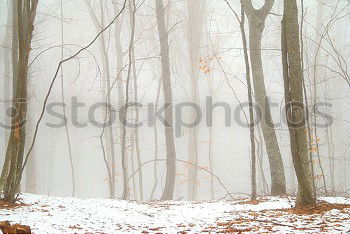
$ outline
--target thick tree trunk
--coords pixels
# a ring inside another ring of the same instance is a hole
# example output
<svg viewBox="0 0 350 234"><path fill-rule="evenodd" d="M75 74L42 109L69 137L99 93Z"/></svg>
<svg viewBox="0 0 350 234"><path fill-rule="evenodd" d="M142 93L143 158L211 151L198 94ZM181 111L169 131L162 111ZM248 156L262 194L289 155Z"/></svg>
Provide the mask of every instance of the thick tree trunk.
<svg viewBox="0 0 350 234"><path fill-rule="evenodd" d="M292 158L298 181L298 192L296 206L300 207L308 205L314 205L316 201L313 191L312 180L308 153L307 140L305 121L305 116L303 94L303 75L300 48L299 35L298 12L296 0L284 0L284 14L282 24L282 57L286 105L286 115L287 115L291 146Z"/></svg>
<svg viewBox="0 0 350 234"><path fill-rule="evenodd" d="M262 55L261 51L262 47L262 36L265 26L265 20L273 5L274 1L272 0L265 0L265 5L259 10L254 9L250 0L242 0L241 2L248 17L249 23L249 38L250 56L253 78L253 83L255 98L258 105L259 105L262 112L262 118L261 125L270 166L271 182L271 195L286 195L286 187L284 167L274 127L269 104L268 102L264 78L264 74L262 60Z"/></svg>
<svg viewBox="0 0 350 234"><path fill-rule="evenodd" d="M37 0L27 1L18 0L17 5L18 29L18 62L18 82L13 102L13 107L15 107L18 113L16 117L12 119L12 128L7 148L6 157L11 157L10 168L5 184L4 191L4 199L10 202L14 202L16 198L16 194L20 191L20 183L22 175L22 166L23 162L26 131L25 124L27 112L27 94L28 72L28 65L31 48L31 43L34 27L34 23L38 1Z"/></svg>
<svg viewBox="0 0 350 234"><path fill-rule="evenodd" d="M165 25L165 12L163 4L163 0L155 0L156 6L157 23L158 27L159 34L159 38L161 50L161 56L163 87L164 100L166 105L169 105L165 112L165 119L166 121L165 126L166 154L167 155L166 166L167 171L166 174L165 187L162 196L161 200L169 200L173 199L175 184L176 162L176 156L174 135L173 124L173 108L172 106L173 102L171 82L170 66L169 64L170 60L168 38L168 32Z"/></svg>

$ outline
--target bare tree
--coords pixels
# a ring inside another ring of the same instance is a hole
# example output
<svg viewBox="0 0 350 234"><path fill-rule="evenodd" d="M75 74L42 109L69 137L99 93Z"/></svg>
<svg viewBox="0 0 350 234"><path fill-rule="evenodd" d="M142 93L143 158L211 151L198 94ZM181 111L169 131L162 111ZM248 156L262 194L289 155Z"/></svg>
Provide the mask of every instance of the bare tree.
<svg viewBox="0 0 350 234"><path fill-rule="evenodd" d="M122 155L123 182L123 190L122 199L128 199L129 197L128 179L127 170L126 140L127 134L127 128L126 124L127 124L129 102L130 100L130 93L129 95L131 80L131 73L133 68L132 63L133 65L133 55L135 36L135 20L136 8L136 4L134 0L129 0L132 19L131 22L131 32L128 53L128 68L126 80L125 94L125 98L124 105L121 109L123 118L122 119Z"/></svg>
<svg viewBox="0 0 350 234"><path fill-rule="evenodd" d="M247 38L245 30L245 24L246 18L243 5L241 5L241 16L239 17L237 13L233 9L230 4L227 0L225 1L228 5L235 15L236 18L240 25L240 28L242 40L244 55L246 74L247 89L249 105L249 119L250 141L251 149L250 153L251 157L251 200L257 200L257 193L256 170L256 154L255 133L254 113L253 102L253 92L251 82L251 72L249 59L248 48Z"/></svg>
<svg viewBox="0 0 350 234"><path fill-rule="evenodd" d="M190 91L191 98L190 96L191 103L195 104L199 104L199 96L198 81L199 77L198 60L200 56L200 52L202 32L204 21L205 7L206 1L202 0L188 0L187 7L188 18L187 41L189 53L190 65ZM188 155L188 160L193 163L197 165L198 163L198 127L189 128ZM198 187L198 168L190 165L188 167L188 199L193 200L197 199ZM196 111L191 109L189 122L191 123L195 121L196 115L195 117Z"/></svg>
<svg viewBox="0 0 350 234"><path fill-rule="evenodd" d="M3 56L4 60L3 67L3 78L4 76L3 83L3 101L5 104L5 110L9 109L11 105L10 104L10 99L9 101L11 94L10 95L11 87L11 49L10 51L11 45L11 28L13 27L12 22L13 19L12 14L13 2L12 0L8 0L7 3L7 13L8 11L7 18L6 29L4 41L4 46L6 47L3 51ZM8 126L10 125L9 118L7 115L6 111L5 112L5 125ZM8 134L9 130L5 129L5 145L8 138Z"/></svg>
<svg viewBox="0 0 350 234"><path fill-rule="evenodd" d="M122 19L117 19L115 23L115 45L117 60L117 88L118 96L117 94L118 109L122 108L124 105L124 101L125 97L124 93L123 72L123 68L124 52L122 46L121 39L122 33L121 35L122 29ZM123 128L122 123L118 122L119 124L118 129L119 127L119 136L123 136ZM117 4L113 3L114 12L118 14L118 9ZM126 164L124 173L128 174L128 168ZM120 150L120 155L121 159L123 157L122 152L122 150ZM127 160L125 163L127 164Z"/></svg>
<svg viewBox="0 0 350 234"><path fill-rule="evenodd" d="M170 66L169 64L170 60L168 38L168 30L166 29L165 18L165 11L163 3L163 0L155 0L157 21L158 28L161 53L162 74L163 84L163 91L165 104L167 107L165 111L165 129L166 151L167 158L166 163L167 172L166 173L165 187L162 196L161 200L169 200L173 199L174 190L175 186L176 162L176 155L174 138L173 121L173 108L172 106L173 102L171 82Z"/></svg>
<svg viewBox="0 0 350 234"><path fill-rule="evenodd" d="M13 3L17 5L18 33L18 69L17 84L13 101L13 106L16 110L18 114L12 120L11 124L13 127L11 131L10 138L8 143L6 155L10 158L10 168L6 180L4 188L4 199L8 201L13 202L15 198L15 194L19 191L19 187L22 174L22 166L24 158L24 150L26 134L25 122L27 115L27 95L28 69L29 57L31 49L31 44L34 28L34 24L38 2L38 0L33 0L27 1L19 0ZM15 43L13 46L17 46Z"/></svg>
<svg viewBox="0 0 350 234"><path fill-rule="evenodd" d="M12 97L14 97L16 93L17 86L18 68L18 30L17 7L17 0L10 0L8 3L8 21L11 25L7 25L6 37L10 36L10 32L8 30L12 28L11 39L11 43L10 47L12 52L11 54L12 76ZM6 153L4 164L2 170L0 181L0 190L4 189L3 188L10 169L11 155ZM6 87L4 84L4 95L10 99L10 93L7 93L10 91L10 87ZM5 67L7 64L6 59L7 55L5 53ZM6 123L9 127L12 124L8 121ZM5 45L9 47L9 43L7 40ZM8 74L9 70L5 70L5 75ZM6 139L9 139L8 133ZM10 103L12 101L6 100ZM7 79L5 77L5 82ZM7 119L9 118L5 117Z"/></svg>
<svg viewBox="0 0 350 234"><path fill-rule="evenodd" d="M245 32L245 13L243 8L243 6L241 10L241 14L240 25L242 38L244 51L244 55L246 68L246 75L248 92L249 110L249 122L250 120L249 127L250 131L251 155L251 189L252 189L251 194L251 199L256 201L257 197L256 172L256 158L255 135L254 113L253 104L253 92L251 82L250 67L248 51L247 38Z"/></svg>
<svg viewBox="0 0 350 234"><path fill-rule="evenodd" d="M284 167L275 131L273 127L273 122L270 107L268 102L264 78L264 74L262 60L262 37L265 27L265 21L271 10L274 4L275 0L266 0L263 6L258 10L255 9L251 0L241 0L241 3L249 21L249 38L250 56L253 78L253 83L255 98L262 111L263 119L261 125L266 148L269 160L271 177L271 195L284 195L286 192L286 187Z"/></svg>
<svg viewBox="0 0 350 234"><path fill-rule="evenodd" d="M133 82L133 89L134 95L133 100L136 104L139 100L138 99L138 77L136 68L135 53L135 47L134 45L131 49L133 50L131 51L132 57L132 62ZM139 139L139 129L137 128L135 129L134 130L134 144L136 155L136 156L138 167L142 164L141 159L141 155ZM140 170L139 171L139 191L140 195L139 197L142 202L144 200L143 183L143 173L142 169ZM130 21L131 27L135 27L136 19L135 14L136 16L136 9L130 9ZM140 114L139 115L139 110L137 107L135 110L135 123L139 122Z"/></svg>
<svg viewBox="0 0 350 234"><path fill-rule="evenodd" d="M284 3L284 14L282 22L282 34L281 38L282 48L282 58L285 94L286 106L287 106L286 111L290 136L290 144L294 166L298 181L298 192L296 206L300 207L308 205L314 205L316 201L313 190L309 159L308 154L307 138L306 134L304 105L303 94L303 76L299 36L298 9L296 0L286 0Z"/></svg>
<svg viewBox="0 0 350 234"><path fill-rule="evenodd" d="M100 49L102 59L103 69L103 76L102 80L103 86L102 97L104 101L105 99L107 104L106 108L107 122L111 113L108 112L112 111L107 107L111 104L111 81L110 60L108 50L108 45L106 42L106 38L103 33L99 39ZM108 142L107 146L108 146L107 154L110 161L110 169L111 177L109 182L111 191L110 192L110 197L113 198L115 197L115 192L116 170L116 155L115 157L114 134L112 124L108 124L107 130L106 141ZM89 10L90 15L93 20L95 26L96 32L101 31L105 26L104 4L101 0L100 4L100 21L94 12L93 8L88 0L85 0Z"/></svg>
<svg viewBox="0 0 350 234"><path fill-rule="evenodd" d="M208 154L209 170L213 173L214 173L213 156L214 145L213 128L212 126L208 126L209 130L208 149ZM214 86L212 77L209 79L207 79L209 93L209 97L212 97L213 99L214 93ZM214 176L212 175L210 175L210 199L213 200L215 195L214 192Z"/></svg>
<svg viewBox="0 0 350 234"><path fill-rule="evenodd" d="M151 200L153 199L159 182L158 169L159 150L158 139L158 128L157 121L154 121L153 131L154 133L154 161L153 170L154 178L153 187L151 192L150 199ZM162 79L159 79L158 84L157 92L155 102L155 113L157 110L157 108L159 104L161 88L162 88Z"/></svg>

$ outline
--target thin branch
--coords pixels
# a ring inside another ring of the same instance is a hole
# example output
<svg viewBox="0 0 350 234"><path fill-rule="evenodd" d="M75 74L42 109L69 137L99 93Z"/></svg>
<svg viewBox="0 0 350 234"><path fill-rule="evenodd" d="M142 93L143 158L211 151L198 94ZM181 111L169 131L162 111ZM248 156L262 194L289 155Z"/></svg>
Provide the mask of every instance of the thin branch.
<svg viewBox="0 0 350 234"><path fill-rule="evenodd" d="M40 116L36 124L34 135L29 150L27 154L20 173L20 177L22 176L23 172L28 161L28 159L34 147L39 129L40 124L44 116L47 103L56 80L58 76L58 74L63 64L73 59L79 55L82 52L92 46L105 31L113 24L122 13L126 7L126 4L127 0L124 0L123 6L121 10L120 11L110 23L98 33L92 41L86 46L77 51L75 54L65 59L60 61L58 65L54 76L52 80L45 98Z"/></svg>
<svg viewBox="0 0 350 234"><path fill-rule="evenodd" d="M208 173L217 179L217 180L224 189L226 192L228 196L230 196L231 199L234 200L234 198L231 194L227 188L223 183L220 178L213 173L207 169L191 162L186 161L178 159L171 159L175 161L185 163L198 168ZM147 164L157 161L166 161L170 159L155 159L146 162L140 165L140 167L134 172L129 176L128 181L144 166Z"/></svg>

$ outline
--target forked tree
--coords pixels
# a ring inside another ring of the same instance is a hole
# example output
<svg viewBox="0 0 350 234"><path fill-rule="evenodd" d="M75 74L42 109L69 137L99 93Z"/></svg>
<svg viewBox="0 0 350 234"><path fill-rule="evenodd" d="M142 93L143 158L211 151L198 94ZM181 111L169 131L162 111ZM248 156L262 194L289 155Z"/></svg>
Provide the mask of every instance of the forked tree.
<svg viewBox="0 0 350 234"><path fill-rule="evenodd" d="M264 78L264 72L262 60L262 37L265 27L265 22L267 17L270 13L274 4L275 0L265 0L264 4L259 10L255 9L251 0L240 0L249 22L249 36L250 58L253 80L253 84L255 99L261 110L263 118L261 122L261 127L269 161L271 178L271 195L284 195L286 192L286 185L284 167L281 155L275 130L273 126L273 122L269 103L268 102L267 93Z"/></svg>

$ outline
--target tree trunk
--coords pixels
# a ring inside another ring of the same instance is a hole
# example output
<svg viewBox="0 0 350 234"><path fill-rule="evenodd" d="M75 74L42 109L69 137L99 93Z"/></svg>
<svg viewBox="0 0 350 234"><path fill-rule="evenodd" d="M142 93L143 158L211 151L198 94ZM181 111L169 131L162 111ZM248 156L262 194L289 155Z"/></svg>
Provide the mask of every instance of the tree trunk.
<svg viewBox="0 0 350 234"><path fill-rule="evenodd" d="M273 122L267 96L264 78L264 74L262 60L262 55L261 51L262 47L262 36L265 26L265 20L273 5L274 1L272 0L265 0L265 5L259 10L254 9L250 0L242 0L241 2L248 17L249 23L249 38L250 56L253 78L253 83L255 98L258 105L259 105L262 112L262 118L261 125L266 148L270 165L271 183L271 194L275 196L286 194L286 187L284 167L275 131L273 126Z"/></svg>
<svg viewBox="0 0 350 234"><path fill-rule="evenodd" d="M158 136L158 130L157 123L155 120L154 122L153 130L154 134L154 162L153 169L154 179L153 186L150 197L150 200L153 200L156 190L158 183L159 178L158 177L158 161L159 155ZM157 110L158 104L159 106L160 93L162 85L162 79L159 79L158 83L157 94L155 104L155 111L154 109L155 113Z"/></svg>
<svg viewBox="0 0 350 234"><path fill-rule="evenodd" d="M298 11L296 0L284 0L284 14L282 22L282 58L284 81L286 104L286 113L288 121L293 162L298 181L298 192L296 206L300 207L308 205L315 205L316 199L313 192L312 179L308 154L307 140L305 122L305 116L303 94L303 75L300 49L299 34Z"/></svg>
<svg viewBox="0 0 350 234"><path fill-rule="evenodd" d="M127 167L127 163L128 159L127 160L126 143L127 130L126 126L128 113L128 109L127 105L129 104L130 97L129 93L131 77L132 66L133 58L133 53L135 34L135 22L136 21L132 20L131 25L131 32L128 55L128 72L126 81L125 94L125 103L124 108L121 109L123 118L122 121L122 158L123 180L123 190L122 199L129 199L129 195ZM132 13L134 16L136 13L136 7L135 2L134 0L130 0L130 5Z"/></svg>
<svg viewBox="0 0 350 234"><path fill-rule="evenodd" d="M11 57L12 67L12 97L15 97L16 89L17 85L18 69L18 30L17 7L17 0L9 0L8 11L8 22L7 29L12 28L12 44L8 47L12 49ZM10 169L11 154L6 154L4 164L2 170L0 181L0 191L3 190L4 185ZM11 105L10 91L10 87L4 87L4 93L6 97L8 94L9 104ZM6 134L6 140L7 140L5 144L7 144L9 140L9 136L10 135ZM10 121L6 121L6 125L10 127L11 125ZM5 71L5 75L9 72ZM10 119L6 116L5 117L6 119ZM6 63L5 61L5 66L7 66ZM9 85L11 82L8 82ZM6 132L8 131L10 130L6 130ZM6 54L5 59L6 61ZM6 85L6 79L5 82ZM7 33L8 35L8 30Z"/></svg>
<svg viewBox="0 0 350 234"><path fill-rule="evenodd" d="M313 95L312 105L313 107L313 116L314 124L317 125L317 116L315 112L316 110L317 97L319 88L318 84L321 80L320 71L319 66L321 57L320 52L322 45L323 41L325 38L326 34L325 30L329 29L324 29L323 24L323 17L325 10L326 4L326 0L321 0L318 4L317 8L317 12L316 29L317 32L314 39L317 44L313 61L314 62L313 67L313 85L312 83ZM317 142L318 136L318 130L316 126L314 129L314 142L311 142L311 144L314 144L316 149L316 153L323 183L323 188L325 192L325 196L327 196L327 188L325 174L323 169L322 162L320 154L320 147L318 141ZM325 61L328 58L324 58ZM324 72L326 71L321 71Z"/></svg>
<svg viewBox="0 0 350 234"><path fill-rule="evenodd" d="M18 114L12 120L12 128L6 154L11 159L9 172L5 182L4 193L4 199L10 202L14 202L16 198L16 194L19 192L21 179L23 170L22 167L23 162L26 131L25 124L27 112L27 93L28 71L28 65L31 48L31 43L34 27L34 23L38 1L38 0L27 1L17 0L17 7L18 29L18 82L13 101L13 107L16 108Z"/></svg>
<svg viewBox="0 0 350 234"><path fill-rule="evenodd" d="M208 126L209 130L208 149L208 153L209 171L212 172L214 174L213 152L214 147L213 126ZM214 191L214 176L212 175L210 175L210 198L213 202L215 196ZM213 81L212 77L209 79L207 79L208 86L209 92L209 97L213 98L214 94Z"/></svg>
<svg viewBox="0 0 350 234"><path fill-rule="evenodd" d="M123 73L123 56L124 54L121 41L121 37L122 23L120 20L116 20L115 25L115 45L117 57L117 90L118 94L117 97L118 107L118 111L124 104L124 98L125 98L124 94ZM122 124L118 121L119 127L119 136L122 136L123 132L122 128ZM118 13L117 4L113 4L114 9L115 13ZM128 174L128 167L127 165L125 166L126 170L125 173ZM120 155L122 159L122 150L120 150Z"/></svg>
<svg viewBox="0 0 350 234"><path fill-rule="evenodd" d="M244 53L246 72L246 77L249 106L249 119L250 123L249 124L250 133L251 153L250 151L251 159L251 200L256 200L257 198L256 172L256 157L255 134L254 114L253 103L253 98L252 91L253 93L251 82L251 75L249 59L248 50L247 40L245 30L245 15L243 5L241 9L241 13L240 26Z"/></svg>
<svg viewBox="0 0 350 234"><path fill-rule="evenodd" d="M188 36L187 41L189 53L190 65L190 80L191 88L190 92L191 98L191 103L195 104L199 104L198 95L199 97L198 81L199 77L198 60L200 56L201 37L204 18L204 1L200 0L189 0L187 8L188 14ZM197 166L198 162L198 127L197 126L189 128L188 151L188 160ZM188 200L196 200L198 193L198 168L190 165L188 167ZM195 110L191 110L189 122L191 123L195 121L196 115Z"/></svg>
<svg viewBox="0 0 350 234"><path fill-rule="evenodd" d="M166 165L167 172L166 173L165 187L162 196L161 200L169 200L173 199L175 184L176 162L176 156L174 135L173 124L173 108L172 106L173 102L171 82L170 66L169 64L170 60L168 38L168 32L165 25L165 12L163 4L163 0L155 0L156 6L157 23L158 27L161 52L162 75L163 83L163 91L165 104L170 106L165 110L165 119L167 123L165 127L166 153L167 156Z"/></svg>
<svg viewBox="0 0 350 234"><path fill-rule="evenodd" d="M135 50L134 46L130 49L132 49L131 54L132 52L132 63L134 90L134 102L137 103L138 101L138 79L136 68L135 54ZM139 129L135 127L134 132L134 143L138 167L140 167L142 163L141 160L141 156L139 140ZM139 185L140 201L144 201L143 188L143 172L142 167L139 171ZM135 27L136 20L134 10L130 10L130 17L131 27ZM139 110L136 106L135 113L135 123L138 123L140 118L139 114Z"/></svg>

